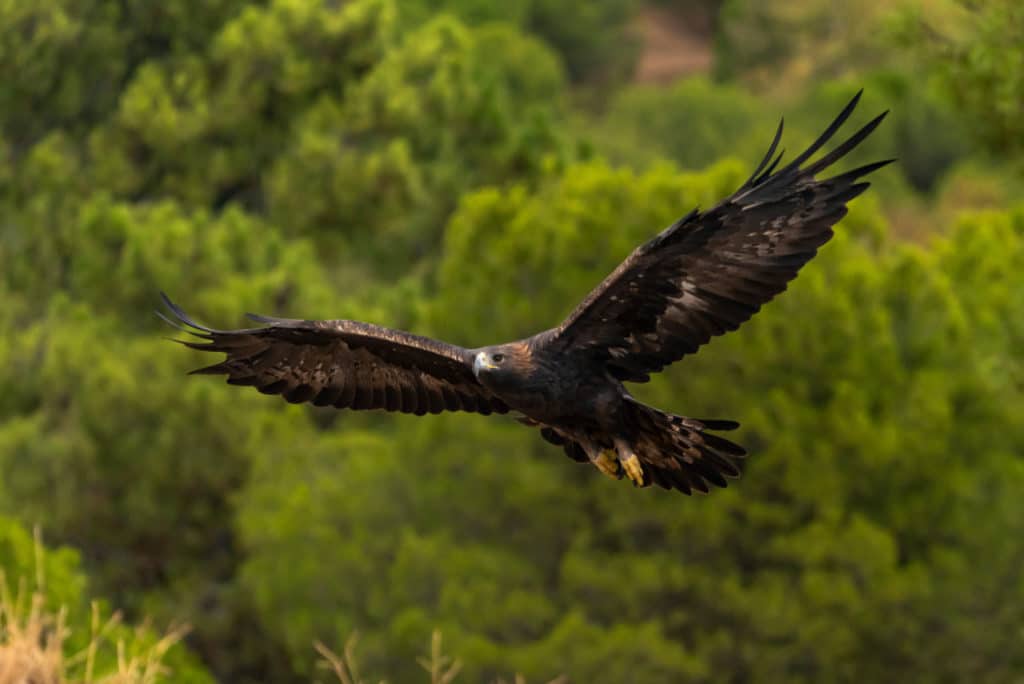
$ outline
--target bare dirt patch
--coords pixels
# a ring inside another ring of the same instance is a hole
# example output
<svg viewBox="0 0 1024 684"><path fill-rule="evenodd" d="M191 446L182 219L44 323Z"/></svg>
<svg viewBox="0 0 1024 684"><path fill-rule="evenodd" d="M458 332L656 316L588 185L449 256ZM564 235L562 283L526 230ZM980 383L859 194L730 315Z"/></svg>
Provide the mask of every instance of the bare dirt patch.
<svg viewBox="0 0 1024 684"><path fill-rule="evenodd" d="M668 83L691 74L708 72L712 66L713 50L713 32L711 20L699 13L678 11L671 8L648 5L640 11L637 21L637 31L641 38L643 46L634 77L635 82L661 84Z"/></svg>

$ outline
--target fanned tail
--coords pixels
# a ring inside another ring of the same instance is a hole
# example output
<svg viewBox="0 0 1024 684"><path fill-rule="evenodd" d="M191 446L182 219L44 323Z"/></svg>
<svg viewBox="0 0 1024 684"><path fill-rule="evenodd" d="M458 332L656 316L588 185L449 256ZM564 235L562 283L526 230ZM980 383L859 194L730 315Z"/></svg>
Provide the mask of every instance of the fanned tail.
<svg viewBox="0 0 1024 684"><path fill-rule="evenodd" d="M707 431L726 431L736 429L740 424L729 420L696 419L671 414L637 402L630 402L628 421L631 432L628 443L639 460L642 470L641 486L657 485L666 489L676 489L688 495L694 491L708 493L712 485L725 488L729 479L739 478L746 452L742 447L729 440Z"/></svg>

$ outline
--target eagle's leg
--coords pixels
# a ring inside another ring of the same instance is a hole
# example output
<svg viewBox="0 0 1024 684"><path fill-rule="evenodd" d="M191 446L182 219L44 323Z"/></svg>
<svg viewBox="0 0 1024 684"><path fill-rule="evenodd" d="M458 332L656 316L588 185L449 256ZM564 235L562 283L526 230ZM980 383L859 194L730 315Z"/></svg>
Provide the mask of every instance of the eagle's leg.
<svg viewBox="0 0 1024 684"><path fill-rule="evenodd" d="M641 487L645 486L644 472L639 459L635 451L625 442L619 439L615 439L615 449L617 453L620 464L628 477L636 486Z"/></svg>
<svg viewBox="0 0 1024 684"><path fill-rule="evenodd" d="M602 449L594 445L587 445L585 450L593 465L599 469L604 474L609 477L617 480L622 478L623 472L618 458L615 451L611 449Z"/></svg>
<svg viewBox="0 0 1024 684"><path fill-rule="evenodd" d="M623 471L620 463L614 451L610 449L606 449L599 452L596 458L594 459L594 463L602 473L616 480L621 479L623 475Z"/></svg>

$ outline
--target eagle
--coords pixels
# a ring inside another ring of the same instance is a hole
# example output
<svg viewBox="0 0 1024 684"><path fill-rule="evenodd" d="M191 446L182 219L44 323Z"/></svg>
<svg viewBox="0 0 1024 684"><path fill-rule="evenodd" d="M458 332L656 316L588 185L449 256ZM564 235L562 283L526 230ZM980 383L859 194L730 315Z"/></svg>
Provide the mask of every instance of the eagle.
<svg viewBox="0 0 1024 684"><path fill-rule="evenodd" d="M410 333L354 320L297 320L247 314L259 327L221 331L197 323L161 292L170 317L160 314L166 322L200 339L176 340L194 349L227 354L223 361L191 372L226 376L230 385L252 386L264 394L280 394L288 402L362 410L378 409L420 415L460 410L482 414L512 414L579 463L589 463L613 479L628 478L635 485L704 493L739 476L746 450L715 432L734 430L737 421L687 418L643 404L631 395L624 383L639 383L718 336L736 328L782 291L833 233L833 226L847 213L847 203L870 187L862 178L894 160L877 161L827 178L817 177L859 145L889 113L885 111L818 159L810 160L833 137L858 105L859 92L805 151L780 168L782 120L761 163L735 192L708 211L694 209L637 248L556 327L517 341L469 349Z"/></svg>

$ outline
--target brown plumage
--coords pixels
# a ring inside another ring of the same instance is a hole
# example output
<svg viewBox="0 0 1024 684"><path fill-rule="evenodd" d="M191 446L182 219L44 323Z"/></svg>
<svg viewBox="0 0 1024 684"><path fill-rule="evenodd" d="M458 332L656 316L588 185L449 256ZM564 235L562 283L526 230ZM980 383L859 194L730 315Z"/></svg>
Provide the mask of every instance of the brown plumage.
<svg viewBox="0 0 1024 684"><path fill-rule="evenodd" d="M304 321L249 315L268 326L249 330L217 331L196 323L164 295L164 302L178 320L207 342L183 342L191 348L227 353L226 361L195 370L191 374L225 374L229 384L255 387L264 394L280 394L289 402L360 410L379 409L420 415L461 410L485 414L509 412L507 406L479 384L472 372L472 355L466 350L419 336L354 321Z"/></svg>
<svg viewBox="0 0 1024 684"><path fill-rule="evenodd" d="M700 420L673 415L635 401L621 383L640 382L719 335L735 329L781 291L832 234L832 226L846 214L846 203L869 187L861 178L892 160L876 162L820 181L816 176L856 147L884 119L884 112L818 160L808 163L847 120L859 100L859 93L806 151L778 171L781 124L763 161L736 193L705 213L694 210L639 247L584 299L561 325L523 340L471 350L380 326L348 320L314 321L250 316L263 326L244 330L216 330L197 324L164 295L164 301L179 323L169 322L203 340L185 343L194 348L227 354L225 361L193 372L226 375L228 383L254 386L263 393L283 395L289 402L357 409L380 409L418 414L461 410L488 414L515 411L522 423L539 427L545 440L560 446L576 461L590 462L613 478L629 477L636 485L705 492L739 475L744 449L710 432L737 428L734 421Z"/></svg>

